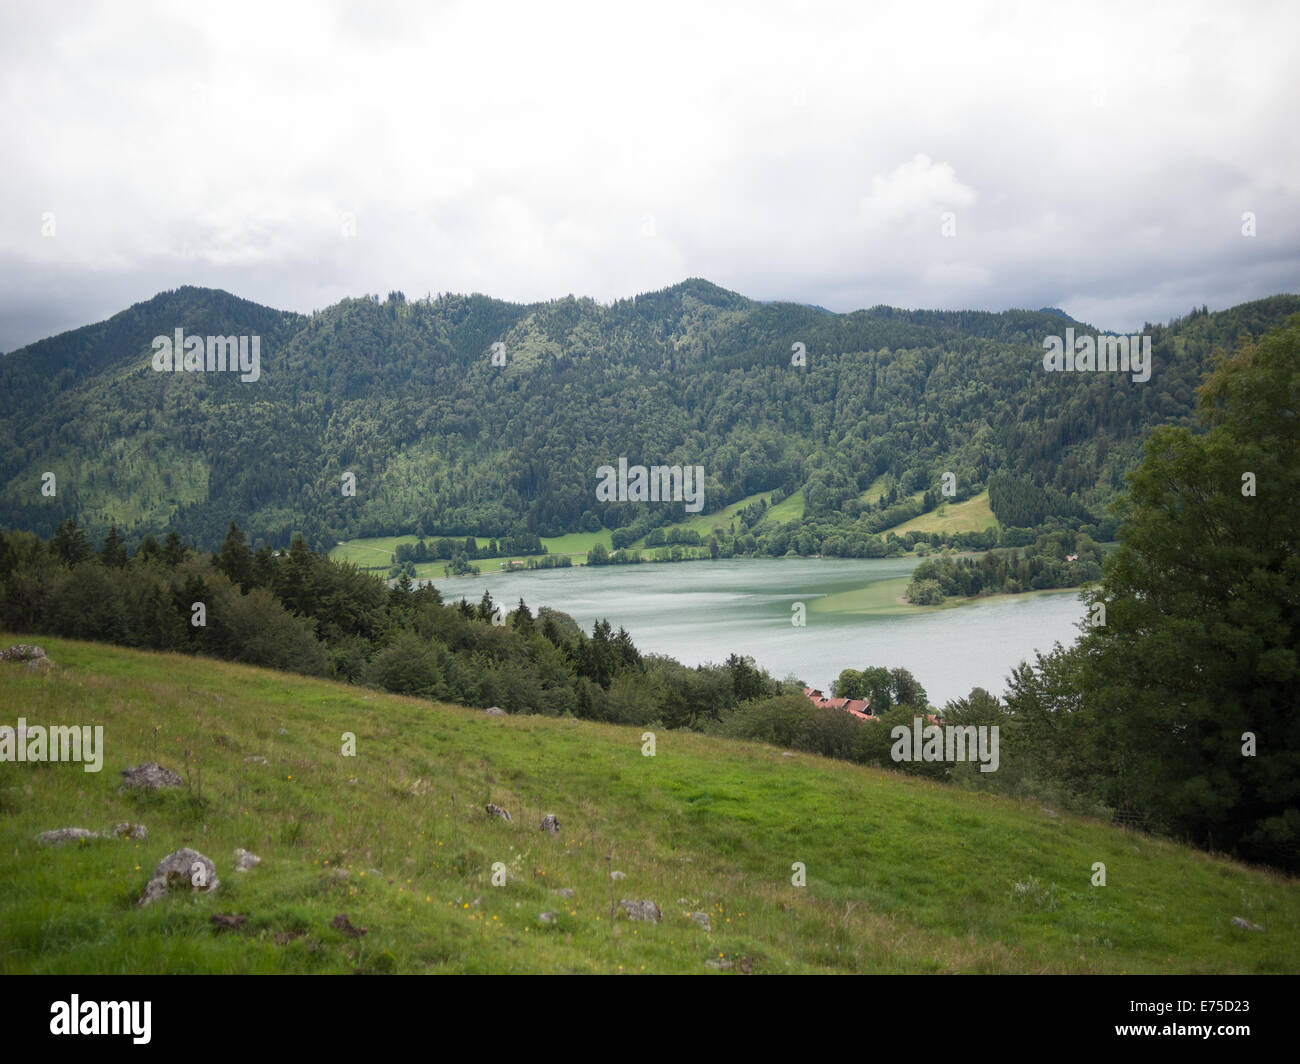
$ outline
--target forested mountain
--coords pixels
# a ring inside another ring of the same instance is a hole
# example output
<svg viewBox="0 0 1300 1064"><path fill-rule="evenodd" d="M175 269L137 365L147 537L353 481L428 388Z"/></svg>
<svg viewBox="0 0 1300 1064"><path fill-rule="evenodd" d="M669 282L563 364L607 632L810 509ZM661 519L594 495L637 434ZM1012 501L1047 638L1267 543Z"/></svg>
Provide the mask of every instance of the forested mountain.
<svg viewBox="0 0 1300 1064"><path fill-rule="evenodd" d="M703 466L706 513L758 492L805 493L805 526L851 534L879 531L885 500L862 498L878 475L892 474L895 497L921 491L934 506L942 472L954 472L959 501L989 487L991 506L1006 525L1057 523L1106 536L1105 507L1137 461L1141 443L1157 424L1193 426L1194 389L1210 366L1213 349L1272 328L1300 309L1300 297L1285 295L1151 327L1154 369L1143 384L1122 373L1049 373L1043 369L1043 338L1075 325L1058 311L927 312L882 307L842 315L797 304L756 302L696 278L667 289L606 305L573 297L527 306L476 296L353 298L307 316L275 311L218 291L187 287L161 294L105 321L0 356L0 525L49 536L70 515L100 534L113 523L130 540L171 530L214 549L235 519L256 543L285 546L298 530L317 547L354 536L406 533L494 536L623 527L680 518L683 504L598 503L596 468L625 456L630 463ZM187 336L260 336L260 377L246 383L230 372L156 372L152 342L179 329ZM56 494L41 494L46 472L55 473ZM356 476L355 497L341 490L348 472Z"/></svg>

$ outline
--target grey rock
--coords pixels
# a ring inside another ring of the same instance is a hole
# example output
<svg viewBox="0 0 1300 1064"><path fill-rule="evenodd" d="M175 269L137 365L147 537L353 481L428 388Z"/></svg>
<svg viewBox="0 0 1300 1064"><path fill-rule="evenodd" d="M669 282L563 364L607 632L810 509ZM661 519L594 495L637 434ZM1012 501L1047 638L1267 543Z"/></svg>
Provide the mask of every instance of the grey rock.
<svg viewBox="0 0 1300 1064"><path fill-rule="evenodd" d="M575 897L575 891L570 888L559 888L552 891L555 895L568 899Z"/></svg>
<svg viewBox="0 0 1300 1064"><path fill-rule="evenodd" d="M538 918L541 923L546 924L552 924L556 922L558 914L552 911L548 911L540 914Z"/></svg>
<svg viewBox="0 0 1300 1064"><path fill-rule="evenodd" d="M236 858L236 872L245 872L260 864L261 858L242 848L236 848L235 852Z"/></svg>
<svg viewBox="0 0 1300 1064"><path fill-rule="evenodd" d="M38 842L48 845L62 845L69 842L77 841L102 839L108 837L101 833L78 827L67 827L43 832L36 837Z"/></svg>
<svg viewBox="0 0 1300 1064"><path fill-rule="evenodd" d="M795 754L787 751L782 753L782 756L788 758L794 758Z"/></svg>
<svg viewBox="0 0 1300 1064"><path fill-rule="evenodd" d="M661 916L661 911L655 902L651 900L643 900L621 899L620 904L630 919L636 922L642 922L659 923Z"/></svg>
<svg viewBox="0 0 1300 1064"><path fill-rule="evenodd" d="M0 660L15 661L25 661L29 662L41 659L47 659L46 652L38 645L18 644L0 652Z"/></svg>
<svg viewBox="0 0 1300 1064"><path fill-rule="evenodd" d="M134 840L143 841L147 840L148 834L145 826L141 824L134 824L127 822L118 822L113 829L113 834L116 836Z"/></svg>
<svg viewBox="0 0 1300 1064"><path fill-rule="evenodd" d="M262 756L256 755L251 755L244 758L244 763L258 764L263 765L269 765L268 759Z"/></svg>
<svg viewBox="0 0 1300 1064"><path fill-rule="evenodd" d="M623 871L615 870L610 873L609 878L613 881L618 881L626 878L626 875Z"/></svg>
<svg viewBox="0 0 1300 1064"><path fill-rule="evenodd" d="M489 816L493 816L504 820L508 822L512 822L512 818L509 811L492 803L486 803L485 810Z"/></svg>
<svg viewBox="0 0 1300 1064"><path fill-rule="evenodd" d="M156 763L147 763L142 765L122 771L123 781L122 788L141 788L148 791L153 791L161 788L180 787L183 783L182 778L174 772Z"/></svg>
<svg viewBox="0 0 1300 1064"><path fill-rule="evenodd" d="M689 918L700 926L704 930L709 933L712 930L710 917L707 913L701 912L692 912L687 914Z"/></svg>
<svg viewBox="0 0 1300 1064"><path fill-rule="evenodd" d="M171 853L160 861L137 903L139 907L144 907L165 896L171 890L188 888L191 893L210 893L216 890L219 884L214 864L211 860L197 851L187 847Z"/></svg>
<svg viewBox="0 0 1300 1064"><path fill-rule="evenodd" d="M540 830L542 830L553 836L558 835L560 827L560 823L554 814L547 814L543 819L540 826Z"/></svg>
<svg viewBox="0 0 1300 1064"><path fill-rule="evenodd" d="M1057 818L1059 814L1055 811L1046 807L1042 807L1041 810L1044 814L1052 818Z"/></svg>
<svg viewBox="0 0 1300 1064"><path fill-rule="evenodd" d="M1232 926L1249 931L1265 931L1263 927L1252 923L1240 917L1234 917L1231 921Z"/></svg>
<svg viewBox="0 0 1300 1064"><path fill-rule="evenodd" d="M486 715L498 717L505 717L509 715L505 710L499 707L494 706L488 708L484 711Z"/></svg>
<svg viewBox="0 0 1300 1064"><path fill-rule="evenodd" d="M734 966L732 961L720 958L710 958L704 962L706 967L718 970L729 970Z"/></svg>

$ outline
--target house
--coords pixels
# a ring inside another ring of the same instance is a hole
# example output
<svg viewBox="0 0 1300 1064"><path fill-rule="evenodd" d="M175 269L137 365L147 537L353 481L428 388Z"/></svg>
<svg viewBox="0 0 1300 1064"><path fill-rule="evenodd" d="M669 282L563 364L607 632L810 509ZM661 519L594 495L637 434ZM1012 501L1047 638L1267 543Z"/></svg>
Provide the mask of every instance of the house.
<svg viewBox="0 0 1300 1064"><path fill-rule="evenodd" d="M860 719L874 721L880 719L869 713L869 700L863 699L835 698L828 698L818 689L803 687L803 693L814 705L840 709Z"/></svg>

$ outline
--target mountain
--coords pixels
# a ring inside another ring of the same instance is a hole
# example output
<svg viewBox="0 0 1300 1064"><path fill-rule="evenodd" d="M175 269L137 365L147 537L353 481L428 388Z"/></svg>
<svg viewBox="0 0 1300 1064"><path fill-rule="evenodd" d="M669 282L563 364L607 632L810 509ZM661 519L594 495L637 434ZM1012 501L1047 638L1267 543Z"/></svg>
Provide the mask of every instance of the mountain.
<svg viewBox="0 0 1300 1064"><path fill-rule="evenodd" d="M617 462L703 466L705 513L759 492L782 498L803 490L801 527L819 544L827 535L880 530L883 500L866 498L868 486L887 475L893 495L933 508L943 472L953 472L959 501L993 484L1025 514L1105 531L1105 510L1153 425L1192 422L1194 394L1216 347L1265 331L1300 310L1300 297L1288 294L1148 328L1155 370L1143 384L1129 374L1045 372L1044 340L1065 328L1058 312L907 311L881 306L842 315L794 303L759 303L698 278L606 306L575 296L525 306L475 294L409 300L401 293L350 299L308 315L276 311L220 291L183 286L102 321L0 356L0 525L47 535L73 514L101 533L113 522L130 538L174 528L188 539L215 547L233 518L257 540L283 545L299 530L317 545L355 536L406 533L495 536L523 530L546 534L662 522L683 516L682 503L598 502L596 467ZM257 337L258 373L154 371L155 337L173 338ZM46 472L54 473L54 496L41 494ZM355 496L343 494L347 472L355 476Z"/></svg>

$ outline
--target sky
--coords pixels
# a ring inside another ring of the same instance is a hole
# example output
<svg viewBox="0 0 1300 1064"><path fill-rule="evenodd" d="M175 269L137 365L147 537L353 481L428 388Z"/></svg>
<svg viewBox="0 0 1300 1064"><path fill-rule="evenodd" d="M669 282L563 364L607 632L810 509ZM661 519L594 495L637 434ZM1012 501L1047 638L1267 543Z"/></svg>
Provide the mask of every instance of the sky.
<svg viewBox="0 0 1300 1064"><path fill-rule="evenodd" d="M116 0L106 3L3 4L0 17L0 351L102 319L161 291L187 284L213 286L276 308L309 312L348 296L476 291L522 303L576 295L607 302L700 276L755 299L798 301L842 312L872 306L994 310L1056 306L1097 327L1129 332L1207 304L1213 310L1300 287L1300 4L1290 3L1177 4L909 3L547 3L239 2L193 6Z"/></svg>

